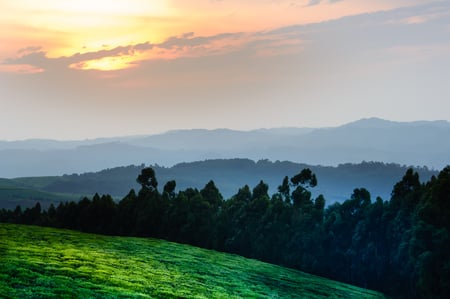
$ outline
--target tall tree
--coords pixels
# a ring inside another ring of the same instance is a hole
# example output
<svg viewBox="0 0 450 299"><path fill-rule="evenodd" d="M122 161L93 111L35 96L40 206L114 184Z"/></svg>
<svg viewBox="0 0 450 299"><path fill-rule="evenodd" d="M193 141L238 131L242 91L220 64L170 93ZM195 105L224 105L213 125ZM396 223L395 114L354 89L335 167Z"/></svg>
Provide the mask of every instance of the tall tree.
<svg viewBox="0 0 450 299"><path fill-rule="evenodd" d="M141 185L143 189L156 190L158 183L155 175L155 171L150 167L141 170L141 174L138 176L136 181Z"/></svg>

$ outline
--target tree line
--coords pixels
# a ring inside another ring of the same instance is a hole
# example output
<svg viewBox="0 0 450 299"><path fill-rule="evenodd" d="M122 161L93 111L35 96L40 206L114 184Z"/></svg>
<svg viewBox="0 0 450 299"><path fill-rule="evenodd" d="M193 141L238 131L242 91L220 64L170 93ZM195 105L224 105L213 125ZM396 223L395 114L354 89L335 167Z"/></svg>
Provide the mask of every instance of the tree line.
<svg viewBox="0 0 450 299"><path fill-rule="evenodd" d="M133 189L117 204L111 196L95 194L92 199L84 198L78 202L63 202L44 211L38 203L32 208L0 211L0 222L30 224L72 229L93 233L127 236L154 237L240 255L285 266L367 288L378 290L396 298L450 298L450 165L425 183L421 183L418 174L411 169L407 170L401 181L395 184L389 202L379 198L372 200L369 192L363 188L356 188L348 200L325 207L325 198L321 195L313 199L310 190L317 185L317 177L308 167L290 178L284 177L275 194L269 197L267 184L261 181L252 189L247 184L228 200L224 199L212 180L201 189L191 188L176 192L176 181L168 181L160 192L154 169L144 167L136 180L142 186L137 194Z"/></svg>

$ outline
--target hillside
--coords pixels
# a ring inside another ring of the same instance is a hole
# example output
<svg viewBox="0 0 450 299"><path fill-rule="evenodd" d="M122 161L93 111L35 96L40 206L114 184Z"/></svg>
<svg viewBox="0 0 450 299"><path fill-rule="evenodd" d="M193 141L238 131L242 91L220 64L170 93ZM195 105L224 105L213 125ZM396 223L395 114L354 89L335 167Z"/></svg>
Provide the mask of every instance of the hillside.
<svg viewBox="0 0 450 299"><path fill-rule="evenodd" d="M289 162L271 162L266 160L254 161L246 159L224 159L181 163L171 167L154 166L161 188L168 181L174 179L177 183L177 191L184 190L190 186L201 190L210 179L215 182L225 199L237 193L238 189L247 183L251 188L263 180L270 186L269 193L275 193L285 175L291 176L297 173L302 169L308 167L318 176L319 185L311 190L315 196L323 194L329 204L337 201L341 202L349 197L355 188L364 187L370 191L374 200L378 195L385 200L389 199L394 184L400 180L408 168L397 164L389 164L370 162L355 164L343 164L336 167L327 166L318 166ZM116 198L120 199L128 193L131 188L138 190L140 186L136 182L136 177L145 165L135 166L118 167L90 173L67 175L56 177L27 177L3 181L15 186L24 192L19 196L11 197L10 189L3 189L0 180L0 208L5 207L13 208L19 203L29 208L35 204L36 199L40 199L43 206L48 206L52 202L59 202L58 198L65 199L61 194L67 194L78 200L82 195L91 196L96 193L103 194L109 194ZM423 182L438 172L419 167L418 171ZM37 190L34 195L30 190Z"/></svg>
<svg viewBox="0 0 450 299"><path fill-rule="evenodd" d="M0 224L0 257L2 264L0 271L0 297L17 298L178 298L353 298L385 298L382 294L289 269L237 256L154 239L147 239L101 236L56 229L6 224Z"/></svg>
<svg viewBox="0 0 450 299"><path fill-rule="evenodd" d="M376 161L441 169L450 163L448 156L450 149L450 123L442 121L396 122L373 118L364 119L337 127L327 128L288 128L262 129L250 131L238 131L225 129L209 130L198 129L194 130L177 130L155 135L123 137L78 141L31 140L17 141L0 141L0 177L10 178L28 176L50 176L76 173L95 172L103 169L135 164L157 164L169 167L182 162L190 162L208 159L222 159L245 158L256 160L264 159L296 162L317 165L328 165L335 166L345 163L359 163L363 161Z"/></svg>
<svg viewBox="0 0 450 299"><path fill-rule="evenodd" d="M13 209L18 205L25 207L33 207L38 201L45 209L52 204L56 205L63 201L78 201L83 197L75 192L61 192L63 193L45 191L34 185L36 179L30 179L28 181L33 182L33 186L26 186L18 181L6 179L0 179L0 208ZM42 180L53 181L55 178L42 178Z"/></svg>

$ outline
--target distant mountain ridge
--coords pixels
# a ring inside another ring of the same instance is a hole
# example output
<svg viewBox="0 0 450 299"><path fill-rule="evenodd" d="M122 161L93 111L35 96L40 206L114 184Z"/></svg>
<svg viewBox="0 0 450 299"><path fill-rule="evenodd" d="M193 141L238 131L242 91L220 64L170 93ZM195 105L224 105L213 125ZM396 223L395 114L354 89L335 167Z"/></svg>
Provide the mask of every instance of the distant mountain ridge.
<svg viewBox="0 0 450 299"><path fill-rule="evenodd" d="M450 163L450 123L446 121L393 122L377 118L361 119L338 127L324 128L282 128L241 131L224 129L208 130L199 129L189 130L177 130L155 135L122 137L75 141L36 140L14 141L0 141L0 177L9 178L27 176L58 175L89 172L126 165L153 164L172 166L178 163L212 159L248 158L253 160L268 159L274 161L290 161L315 165L327 165L334 166L344 163L359 163L363 161L378 161L388 163L398 163L403 165L426 166L435 169L441 169Z"/></svg>
<svg viewBox="0 0 450 299"><path fill-rule="evenodd" d="M446 127L450 126L449 122L444 120L426 121L399 122L395 121L386 120L379 118L374 117L372 118L365 118L343 125L342 127L379 128L388 128L393 125L402 126L425 126L442 127Z"/></svg>

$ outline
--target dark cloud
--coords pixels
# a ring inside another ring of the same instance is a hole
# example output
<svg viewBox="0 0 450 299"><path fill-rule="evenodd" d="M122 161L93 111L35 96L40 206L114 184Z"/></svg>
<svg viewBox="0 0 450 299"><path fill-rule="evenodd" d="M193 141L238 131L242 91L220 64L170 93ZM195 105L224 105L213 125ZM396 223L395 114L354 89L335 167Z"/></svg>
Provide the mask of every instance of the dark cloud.
<svg viewBox="0 0 450 299"><path fill-rule="evenodd" d="M342 0L326 0L328 1L320 0L309 0L309 2L305 5L308 6L314 6L320 4L322 2L327 2L332 4L337 2L344 1Z"/></svg>
<svg viewBox="0 0 450 299"><path fill-rule="evenodd" d="M2 64L7 65L30 65L34 67L41 68L45 70L53 69L62 67L58 60L60 59L51 59L47 57L47 53L43 51L28 53L16 58L9 58L3 61Z"/></svg>
<svg viewBox="0 0 450 299"><path fill-rule="evenodd" d="M77 53L72 56L67 58L68 60L72 62L99 59L106 57L110 57L126 55L133 55L137 51L145 51L153 49L155 45L148 42L144 42L139 44L115 47L116 48L108 49L93 52Z"/></svg>
<svg viewBox="0 0 450 299"><path fill-rule="evenodd" d="M37 52L41 50L42 48L43 47L35 46L29 46L31 47L27 47L19 49L17 53L20 54L33 52Z"/></svg>
<svg viewBox="0 0 450 299"><path fill-rule="evenodd" d="M66 57L52 58L48 58L45 51L41 51L42 47L28 47L20 50L19 53L21 56L14 58L9 58L3 61L2 64L12 65L27 64L47 70L69 66L76 63L108 57L114 57L126 55L132 55L138 52L143 52L154 49L155 47L167 50L185 48L193 48L201 46L205 46L212 42L232 38L239 38L243 33L224 33L211 36L196 36L192 31L178 36L170 37L162 43L154 44L147 42L131 45L123 46L91 52L79 53Z"/></svg>
<svg viewBox="0 0 450 299"><path fill-rule="evenodd" d="M43 47L28 47L20 50L21 56L14 58L9 58L3 61L2 64L9 65L17 65L26 64L41 68L45 70L51 70L65 68L69 67L72 64L84 61L124 55L132 55L136 51L143 51L150 50L155 46L147 42L140 44L116 47L111 49L107 49L93 52L77 53L71 56L67 57L51 58L47 57L47 52L44 51L30 52L30 50L39 50Z"/></svg>
<svg viewBox="0 0 450 299"><path fill-rule="evenodd" d="M224 39L231 38L239 38L243 33L224 33L211 36L203 36L195 37L193 32L189 32L181 35L182 36L171 37L162 43L157 45L159 48L170 49L186 47L194 47L208 44L211 42Z"/></svg>
<svg viewBox="0 0 450 299"><path fill-rule="evenodd" d="M308 6L314 6L320 4L320 2L323 0L311 0L305 5Z"/></svg>

